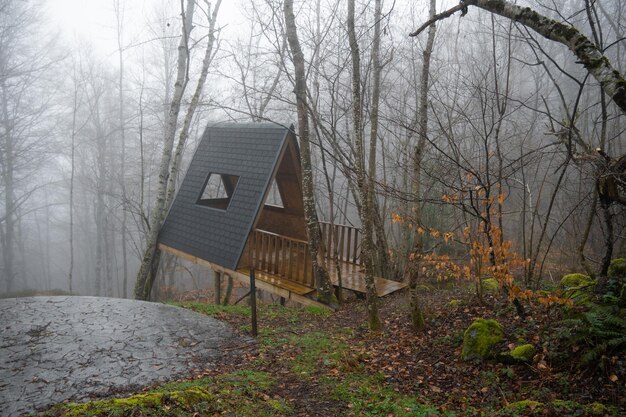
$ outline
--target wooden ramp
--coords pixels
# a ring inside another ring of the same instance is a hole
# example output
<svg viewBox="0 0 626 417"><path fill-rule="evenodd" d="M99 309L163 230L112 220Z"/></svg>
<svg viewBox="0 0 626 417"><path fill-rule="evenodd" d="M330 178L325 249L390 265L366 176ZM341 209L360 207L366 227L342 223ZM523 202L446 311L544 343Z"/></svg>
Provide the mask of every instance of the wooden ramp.
<svg viewBox="0 0 626 417"><path fill-rule="evenodd" d="M351 263L339 262L342 280L342 288L351 290L362 293L366 293L365 277L364 266ZM408 285L405 283L394 281L379 277L375 277L376 290L379 297L381 297L402 289ZM338 285L338 276L337 269L334 262L329 262L328 268L332 283L336 286Z"/></svg>

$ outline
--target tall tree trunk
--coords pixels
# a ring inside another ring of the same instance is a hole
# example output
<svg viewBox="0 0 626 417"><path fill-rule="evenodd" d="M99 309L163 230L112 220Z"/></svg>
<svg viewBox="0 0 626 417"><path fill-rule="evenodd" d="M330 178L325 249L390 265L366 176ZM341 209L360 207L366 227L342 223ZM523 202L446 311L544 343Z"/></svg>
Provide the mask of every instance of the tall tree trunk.
<svg viewBox="0 0 626 417"><path fill-rule="evenodd" d="M374 267L373 262L374 258L373 233L374 214L372 207L374 190L370 188L373 184L372 180L367 178L363 132L363 122L361 93L360 54L355 28L355 0L348 0L348 12L347 23L352 65L352 102L353 124L355 143L355 168L357 180L357 186L361 207L360 213L363 235L361 253L365 266L366 298L369 326L370 330L378 330L382 327L378 310L378 300L374 278Z"/></svg>
<svg viewBox="0 0 626 417"><path fill-rule="evenodd" d="M122 262L122 287L121 296L127 299L128 277L127 240L128 231L127 233L127 201L128 199L126 191L126 146L125 129L124 106L124 94L123 90L124 78L124 66L122 42L122 22L123 18L119 0L116 0L114 5L116 13L117 27L118 58L119 62L118 93L119 91L119 122L121 154L120 171L120 183L122 199L121 240Z"/></svg>
<svg viewBox="0 0 626 417"><path fill-rule="evenodd" d="M417 232L422 224L422 206L420 201L421 189L421 172L428 131L428 98L430 62L437 27L433 24L429 28L427 40L423 55L423 62L420 85L420 94L418 122L418 142L414 149L413 156L413 172L411 184L411 190L415 200L412 208L413 214L414 246L413 260L409 262L409 284L411 324L416 331L422 330L425 325L417 288L420 268L419 261L423 251L423 239L421 234ZM436 0L430 0L429 15L434 17L436 6Z"/></svg>
<svg viewBox="0 0 626 417"><path fill-rule="evenodd" d="M222 0L218 0L212 12L209 24L209 33L200 75L196 87L185 116L179 136L169 174L165 207L169 208L173 201L184 148L187 140L189 136L189 132L195 111L200 100L205 82L208 75L208 70L214 55L213 51L216 38L215 26L220 6Z"/></svg>
<svg viewBox="0 0 626 417"><path fill-rule="evenodd" d="M378 201L376 197L375 188L377 151L379 116L380 88L382 67L380 59L381 10L381 0L375 0L374 21L374 35L371 52L372 56L372 81L370 119L370 137L368 167L368 185L370 204L372 211L372 228L376 231L375 236L377 237L376 241L382 243L382 245L377 244L373 250L376 251L376 263L379 267L378 270L382 275L389 265L385 261L385 265L381 265L381 261L383 261L387 258L387 245L382 222L377 222L378 217Z"/></svg>
<svg viewBox="0 0 626 417"><path fill-rule="evenodd" d="M298 122L298 133L300 140L302 167L302 184L304 203L304 209L309 245L319 300L325 303L332 303L332 286L326 265L326 261L316 209L313 181L308 113L306 78L304 56L299 42L293 7L293 0L284 0L284 12L286 31L295 71L295 91L297 104Z"/></svg>
<svg viewBox="0 0 626 417"><path fill-rule="evenodd" d="M74 88L72 121L70 163L69 204L69 245L70 253L68 277L68 290L71 295L73 292L73 281L74 259L74 193L75 171L76 130L76 120L78 108L78 86L76 83L76 78L74 78L75 82Z"/></svg>
<svg viewBox="0 0 626 417"><path fill-rule="evenodd" d="M9 118L8 94L5 79L1 77L0 82L2 97L2 113L4 116L2 121L4 129L4 141L3 145L4 151L0 157L1 178L4 180L4 211L5 215L4 222L4 229L2 242L2 249L4 272L7 293L15 290L14 281L15 281L14 260L15 228L15 208L13 176L14 170L14 155L11 120Z"/></svg>
<svg viewBox="0 0 626 417"><path fill-rule="evenodd" d="M165 218L168 209L166 202L170 166L182 98L188 82L189 56L188 40L193 26L193 17L195 5L195 0L187 0L187 5L185 10L181 0L182 34L178 49L177 75L174 87L174 94L171 101L165 128L163 152L161 158L159 169L159 179L156 200L150 220L150 227L146 241L146 247L140 268L138 272L135 287L135 299L148 300L156 276L160 255L157 245L159 232Z"/></svg>

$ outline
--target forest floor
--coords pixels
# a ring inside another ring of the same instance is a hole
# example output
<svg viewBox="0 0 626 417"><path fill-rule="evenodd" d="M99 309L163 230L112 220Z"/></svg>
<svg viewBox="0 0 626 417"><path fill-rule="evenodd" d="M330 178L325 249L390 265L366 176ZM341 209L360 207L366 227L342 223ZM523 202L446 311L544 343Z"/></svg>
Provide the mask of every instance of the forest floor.
<svg viewBox="0 0 626 417"><path fill-rule="evenodd" d="M187 380L151 387L133 396L114 400L103 400L80 404L62 404L44 414L49 416L72 415L129 415L337 416L626 416L626 356L610 358L603 371L580 370L577 366L576 347L557 366L549 359L553 335L544 308L528 306L529 317L521 319L505 301L488 296L481 305L469 291L432 289L423 292L422 301L427 319L427 328L417 336L411 329L408 318L408 301L406 292L397 293L379 300L384 331L373 333L368 331L363 301L351 300L334 313L312 308L288 308L275 305L260 305L258 345L244 348L236 359L218 370L203 370L200 365ZM506 337L499 347L502 352L522 343L533 343L538 353L531 364L504 364L493 361L478 363L466 362L461 359L461 348L464 330L477 318L494 318L503 325ZM180 305L225 321L244 334L250 332L250 311L248 306L218 306L201 302L185 302Z"/></svg>

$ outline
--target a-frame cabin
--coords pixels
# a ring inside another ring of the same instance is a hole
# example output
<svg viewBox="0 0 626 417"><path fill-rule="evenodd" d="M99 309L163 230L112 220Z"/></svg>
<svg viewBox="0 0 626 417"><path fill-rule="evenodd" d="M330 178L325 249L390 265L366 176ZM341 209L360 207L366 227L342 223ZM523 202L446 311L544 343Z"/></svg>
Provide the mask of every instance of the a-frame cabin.
<svg viewBox="0 0 626 417"><path fill-rule="evenodd" d="M229 275L248 284L250 268L254 267L257 287L298 303L309 305L320 304L310 296L316 291L308 247L301 184L301 170L299 148L293 130L275 124L256 123L252 124L217 124L206 128L160 233L159 246L161 250ZM332 259L336 250L339 261L343 288L365 293L364 275L360 259L360 234L358 229L350 226L322 223L321 227L327 254ZM382 296L402 288L404 284L376 277L378 295ZM329 271L333 283L337 285L337 267L329 261Z"/></svg>

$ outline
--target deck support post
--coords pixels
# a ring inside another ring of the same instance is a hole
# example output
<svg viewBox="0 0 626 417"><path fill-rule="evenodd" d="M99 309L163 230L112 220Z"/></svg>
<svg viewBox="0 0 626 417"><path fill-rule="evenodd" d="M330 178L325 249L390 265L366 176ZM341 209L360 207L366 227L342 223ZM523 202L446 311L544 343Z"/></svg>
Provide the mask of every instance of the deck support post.
<svg viewBox="0 0 626 417"><path fill-rule="evenodd" d="M217 271L214 271L214 304L219 305L221 304L221 289L222 273Z"/></svg>
<svg viewBox="0 0 626 417"><path fill-rule="evenodd" d="M256 288L255 275L254 268L250 268L250 304L251 308L252 330L252 336L256 338L258 334L257 321L256 294Z"/></svg>

